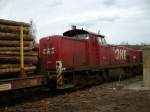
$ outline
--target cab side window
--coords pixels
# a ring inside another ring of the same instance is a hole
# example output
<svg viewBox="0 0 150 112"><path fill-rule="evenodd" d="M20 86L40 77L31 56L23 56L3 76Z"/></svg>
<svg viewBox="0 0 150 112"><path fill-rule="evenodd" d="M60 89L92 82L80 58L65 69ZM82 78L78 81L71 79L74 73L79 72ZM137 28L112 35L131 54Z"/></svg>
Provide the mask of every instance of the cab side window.
<svg viewBox="0 0 150 112"><path fill-rule="evenodd" d="M105 38L102 37L98 37L98 41L100 45L106 45L107 44Z"/></svg>

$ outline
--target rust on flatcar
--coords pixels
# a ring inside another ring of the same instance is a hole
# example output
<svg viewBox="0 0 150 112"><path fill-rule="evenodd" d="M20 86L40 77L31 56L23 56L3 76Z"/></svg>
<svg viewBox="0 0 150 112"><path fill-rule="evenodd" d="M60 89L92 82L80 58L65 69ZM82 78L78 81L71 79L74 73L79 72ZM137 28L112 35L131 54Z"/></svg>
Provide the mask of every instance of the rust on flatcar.
<svg viewBox="0 0 150 112"><path fill-rule="evenodd" d="M46 80L45 76L41 75L37 75L37 76L28 77L24 78L18 78L7 80L9 79L0 81L0 91L4 91L13 90L25 88L39 86L47 84L47 78Z"/></svg>

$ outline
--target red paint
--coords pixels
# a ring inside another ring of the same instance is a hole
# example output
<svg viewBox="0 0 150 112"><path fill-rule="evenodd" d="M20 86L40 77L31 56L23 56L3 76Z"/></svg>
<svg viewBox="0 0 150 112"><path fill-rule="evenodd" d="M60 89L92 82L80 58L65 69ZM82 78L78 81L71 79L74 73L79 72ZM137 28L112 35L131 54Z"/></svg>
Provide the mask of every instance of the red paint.
<svg viewBox="0 0 150 112"><path fill-rule="evenodd" d="M40 41L40 59L43 67L44 66L45 66L49 69L55 69L56 64L55 64L58 60L62 61L65 68L68 69L72 69L77 68L83 66L107 65L111 65L126 64L138 64L142 63L142 52L140 51L135 50L131 49L121 46L109 45L110 44L103 45L99 43L98 39L101 38L105 38L101 35L100 35L83 30L79 30L75 29L77 30L71 30L64 33L65 36L62 36L56 35L43 38ZM90 38L86 39L82 39L77 37L77 34L85 34Z"/></svg>

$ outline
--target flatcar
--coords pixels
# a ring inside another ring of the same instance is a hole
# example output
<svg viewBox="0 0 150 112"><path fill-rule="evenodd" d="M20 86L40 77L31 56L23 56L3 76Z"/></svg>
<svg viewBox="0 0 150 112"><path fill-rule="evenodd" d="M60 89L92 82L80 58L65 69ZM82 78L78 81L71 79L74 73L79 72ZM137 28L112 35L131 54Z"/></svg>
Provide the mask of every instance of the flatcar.
<svg viewBox="0 0 150 112"><path fill-rule="evenodd" d="M123 46L107 44L106 39L105 41L105 36L100 34L91 32L81 29L76 29L76 27L72 27L74 28L70 30L63 33L63 36L59 35L47 36L49 37L43 37L40 41L39 57L41 72L43 72L49 75L49 77L54 76L56 81L56 86L59 88L65 88L75 86L82 86L91 84L95 84L105 82L103 81L119 80L130 77L134 75L142 74L142 51L135 50Z"/></svg>

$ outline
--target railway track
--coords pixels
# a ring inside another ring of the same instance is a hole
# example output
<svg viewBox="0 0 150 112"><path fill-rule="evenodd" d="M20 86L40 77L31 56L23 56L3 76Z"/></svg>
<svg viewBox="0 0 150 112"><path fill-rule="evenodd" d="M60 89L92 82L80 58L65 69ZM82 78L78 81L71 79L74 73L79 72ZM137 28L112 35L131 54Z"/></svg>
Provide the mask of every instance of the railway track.
<svg viewBox="0 0 150 112"><path fill-rule="evenodd" d="M24 89L16 91L14 91L4 92L0 94L0 108L10 107L22 104L29 102L33 102L37 101L50 97L55 97L61 95L63 95L67 93L72 93L72 92L85 90L92 87L97 86L101 88L116 88L121 85L123 87L125 85L135 82L139 80L141 80L141 76L138 76L134 77L127 79L119 81L118 80L116 81L109 82L98 85L96 84L85 86L81 88L77 88L62 90L51 90L45 87L46 86L42 87L32 88Z"/></svg>

